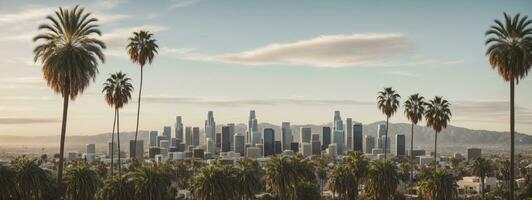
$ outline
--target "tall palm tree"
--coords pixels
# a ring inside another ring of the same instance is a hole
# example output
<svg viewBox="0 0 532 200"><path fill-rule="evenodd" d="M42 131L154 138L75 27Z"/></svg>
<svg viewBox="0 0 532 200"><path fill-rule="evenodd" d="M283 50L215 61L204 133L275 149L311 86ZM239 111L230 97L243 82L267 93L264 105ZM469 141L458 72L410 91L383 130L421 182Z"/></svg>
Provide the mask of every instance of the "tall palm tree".
<svg viewBox="0 0 532 200"><path fill-rule="evenodd" d="M368 175L368 180L365 187L367 195L377 200L386 200L391 199L396 193L397 188L399 183L399 178L398 169L395 163L391 161L387 160L376 160L370 164L370 167Z"/></svg>
<svg viewBox="0 0 532 200"><path fill-rule="evenodd" d="M24 158L16 158L12 163L11 167L15 171L17 183L16 184L16 188L19 199L53 199L55 194L57 194L57 185L50 171L47 171L41 168L40 167L35 159L31 160Z"/></svg>
<svg viewBox="0 0 532 200"><path fill-rule="evenodd" d="M266 168L266 180L267 184L271 189L273 194L277 196L281 200L286 200L290 197L289 193L293 190L293 186L296 182L297 171L292 166L290 158L283 156L276 156L271 158L271 160L267 163Z"/></svg>
<svg viewBox="0 0 532 200"><path fill-rule="evenodd" d="M452 199L457 199L457 185L455 181L454 176L450 173L444 168L435 168L433 172L429 174L421 180L418 184L419 189L421 196L425 199L429 200Z"/></svg>
<svg viewBox="0 0 532 200"><path fill-rule="evenodd" d="M131 94L133 90L133 87L131 83L131 79L127 77L127 75L121 72L114 73L116 74L111 74L104 84L103 90L101 91L105 93L105 99L108 105L113 106L115 110L116 122L117 137L118 157L118 171L120 176L121 170L120 142L120 120L119 109L128 103L131 98ZM112 152L112 156L114 153L114 144L112 141ZM113 167L111 165L111 170Z"/></svg>
<svg viewBox="0 0 532 200"><path fill-rule="evenodd" d="M170 176L163 171L161 167L145 166L141 166L137 171L132 174L132 180L134 185L135 195L137 199L150 200L166 200L170 199L170 189L171 181Z"/></svg>
<svg viewBox="0 0 532 200"><path fill-rule="evenodd" d="M518 14L512 17L504 13L504 23L498 20L494 20L494 25L484 34L488 37L485 43L488 47L486 54L488 55L490 64L504 80L510 82L510 161L511 165L510 172L510 179L514 181L514 168L515 162L514 158L515 136L515 124L514 93L515 83L526 77L532 66L532 31L531 27L532 21L526 16L522 17ZM514 200L514 184L511 180L510 189L510 195L509 200Z"/></svg>
<svg viewBox="0 0 532 200"><path fill-rule="evenodd" d="M472 175L477 176L480 178L481 189L481 193L484 198L485 195L485 179L488 175L492 173L493 169L493 167L490 161L483 158L479 157L472 162L470 167L471 173Z"/></svg>
<svg viewBox="0 0 532 200"><path fill-rule="evenodd" d="M0 166L0 200L9 200L16 199L17 195L16 186L17 181L16 179L16 175L15 171L8 167L4 166Z"/></svg>
<svg viewBox="0 0 532 200"><path fill-rule="evenodd" d="M97 197L95 195L99 189L100 184L100 180L96 172L92 170L86 165L79 165L81 166L74 167L67 170L65 176L65 182L66 188L65 195L65 199L70 200L93 200Z"/></svg>
<svg viewBox="0 0 532 200"><path fill-rule="evenodd" d="M132 62L140 65L141 74L139 91L137 115L134 148L133 154L136 153L138 129L139 125L140 108L141 102L141 98L143 78L143 69L146 63L151 64L155 56L158 52L158 46L155 39L153 39L153 34L147 31L142 30L133 33L133 36L128 39L129 43L127 46L127 52ZM131 157L136 158L136 154Z"/></svg>
<svg viewBox="0 0 532 200"><path fill-rule="evenodd" d="M247 158L237 161L238 170L238 174L237 178L238 184L238 188L239 192L244 199L253 199L255 195L261 191L263 187L262 178L263 172L257 160L254 160Z"/></svg>
<svg viewBox="0 0 532 200"><path fill-rule="evenodd" d="M446 100L441 97L437 96L434 99L429 101L425 114L425 118L427 122L427 127L432 128L435 133L434 154L434 162L437 162L437 137L440 132L447 127L447 125L451 118L452 114L450 108L450 103Z"/></svg>
<svg viewBox="0 0 532 200"><path fill-rule="evenodd" d="M196 199L205 200L215 200L236 199L238 194L235 173L231 166L223 165L216 164L201 168L198 176L196 177L192 187L193 194Z"/></svg>
<svg viewBox="0 0 532 200"><path fill-rule="evenodd" d="M410 95L407 101L405 101L404 106L405 108L404 113L408 120L411 121L411 137L410 152L411 160L415 159L413 153L412 155L413 150L414 132L414 128L417 123L421 121L425 112L425 106L426 102L424 101L424 97L419 95L420 94L412 94L414 95ZM410 182L413 182L413 178L414 177L410 176Z"/></svg>
<svg viewBox="0 0 532 200"><path fill-rule="evenodd" d="M134 186L131 180L129 175L116 175L106 180L97 195L99 200L130 200L135 199L135 193Z"/></svg>
<svg viewBox="0 0 532 200"><path fill-rule="evenodd" d="M83 92L95 78L98 72L98 60L104 63L104 55L101 50L106 47L103 42L93 37L95 35L101 35L100 29L98 31L97 19L92 17L90 13L86 13L83 8L77 6L72 9L66 9L60 8L55 12L55 16L50 15L46 17L50 23L40 25L39 30L45 31L32 39L39 44L34 48L34 62L40 61L43 64L42 71L47 84L57 93L61 94L63 98L63 113L60 144L60 160L58 170L58 183L62 184L64 151L64 147L66 131L68 104L70 99L75 100L75 98Z"/></svg>
<svg viewBox="0 0 532 200"><path fill-rule="evenodd" d="M328 189L332 191L333 192L333 196L337 193L338 195L338 199L341 200L351 199L353 198L349 198L349 193L353 193L356 191L358 194L358 190L353 189L357 187L359 187L354 183L356 182L356 178L353 173L351 173L347 166L343 164L339 164L333 169L329 178L328 185Z"/></svg>
<svg viewBox="0 0 532 200"><path fill-rule="evenodd" d="M388 135L389 119L390 117L395 114L400 104L399 99L400 101L400 95L396 93L397 92L390 87L388 87L378 93L377 101L377 105L381 112L386 115L386 131L384 147L384 157L386 160L387 156Z"/></svg>
<svg viewBox="0 0 532 200"><path fill-rule="evenodd" d="M346 158L345 156L345 162L347 166L348 171L353 175L355 179L352 182L353 186L348 192L348 199L358 199L358 193L359 183L360 183L365 179L369 169L369 161L366 156L361 153L357 151L353 152L350 152Z"/></svg>
<svg viewBox="0 0 532 200"><path fill-rule="evenodd" d="M315 161L316 170L316 174L318 178L320 181L320 195L324 195L323 194L324 183L327 181L328 175L327 177L328 169L328 159L322 155Z"/></svg>

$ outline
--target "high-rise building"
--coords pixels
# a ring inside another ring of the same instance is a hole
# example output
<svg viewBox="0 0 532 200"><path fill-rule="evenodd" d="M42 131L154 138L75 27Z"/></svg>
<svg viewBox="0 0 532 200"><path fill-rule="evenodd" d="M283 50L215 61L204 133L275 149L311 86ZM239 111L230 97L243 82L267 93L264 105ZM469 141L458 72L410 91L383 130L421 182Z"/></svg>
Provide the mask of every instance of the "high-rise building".
<svg viewBox="0 0 532 200"><path fill-rule="evenodd" d="M300 130L300 141L301 145L303 143L310 143L311 141L311 128L307 127L301 127Z"/></svg>
<svg viewBox="0 0 532 200"><path fill-rule="evenodd" d="M346 138L346 145L345 147L347 151L349 151L353 150L353 125L352 118L346 118L345 132Z"/></svg>
<svg viewBox="0 0 532 200"><path fill-rule="evenodd" d="M237 135L234 136L234 146L235 152L240 154L240 156L245 156L245 137L246 136L237 134Z"/></svg>
<svg viewBox="0 0 532 200"><path fill-rule="evenodd" d="M246 148L246 156L252 158L258 158L262 157L261 154L261 149L258 147L253 147L251 146Z"/></svg>
<svg viewBox="0 0 532 200"><path fill-rule="evenodd" d="M160 153L164 156L162 157L167 158L168 156L169 146L170 142L167 140L161 140L160 143Z"/></svg>
<svg viewBox="0 0 532 200"><path fill-rule="evenodd" d="M343 154L344 150L345 142L345 138L344 133L345 135L344 125L340 115L340 111L335 111L334 113L334 117L333 126L334 124L333 131L333 139L334 143L336 143L338 154Z"/></svg>
<svg viewBox="0 0 532 200"><path fill-rule="evenodd" d="M292 142L291 145L290 151L291 150L295 153L299 152L299 143L297 142Z"/></svg>
<svg viewBox="0 0 532 200"><path fill-rule="evenodd" d="M356 151L363 152L363 127L362 123L355 123L353 126L353 150Z"/></svg>
<svg viewBox="0 0 532 200"><path fill-rule="evenodd" d="M274 154L277 155L281 154L282 152L282 145L281 141L275 141L274 146Z"/></svg>
<svg viewBox="0 0 532 200"><path fill-rule="evenodd" d="M194 145L196 147L200 145L200 131L199 127L193 127L192 134L192 145Z"/></svg>
<svg viewBox="0 0 532 200"><path fill-rule="evenodd" d="M165 136L169 141L171 138L171 129L173 129L169 126L164 126L162 135Z"/></svg>
<svg viewBox="0 0 532 200"><path fill-rule="evenodd" d="M319 140L315 140L317 141L313 141L311 142L312 148L311 146L312 150L312 155L321 155L321 144Z"/></svg>
<svg viewBox="0 0 532 200"><path fill-rule="evenodd" d="M216 133L215 142L215 146L218 150L218 152L221 148L222 133Z"/></svg>
<svg viewBox="0 0 532 200"><path fill-rule="evenodd" d="M192 145L193 142L192 135L193 137L192 132L192 127L188 126L185 129L185 142L184 142L188 148L189 145Z"/></svg>
<svg viewBox="0 0 532 200"><path fill-rule="evenodd" d="M227 126L229 127L230 139L231 140L230 143L230 147L231 151L234 151L234 144L235 128L235 124L233 123L228 123Z"/></svg>
<svg viewBox="0 0 532 200"><path fill-rule="evenodd" d="M405 152L406 145L405 144L406 142L405 135L401 134L397 134L396 137L396 155L399 156L404 156L406 155Z"/></svg>
<svg viewBox="0 0 532 200"><path fill-rule="evenodd" d="M144 153L144 141L142 140L137 140L136 147L135 149L135 140L130 140L129 143L130 148L129 153L131 159L134 155L136 159L143 159Z"/></svg>
<svg viewBox="0 0 532 200"><path fill-rule="evenodd" d="M467 160L470 161L478 158L481 157L481 149L479 148L467 148Z"/></svg>
<svg viewBox="0 0 532 200"><path fill-rule="evenodd" d="M322 150L326 150L331 142L331 128L329 127L323 127L322 130L322 138L321 136Z"/></svg>
<svg viewBox="0 0 532 200"><path fill-rule="evenodd" d="M306 143L302 143L302 155L306 157L311 155L312 153L312 147L310 143L304 142Z"/></svg>
<svg viewBox="0 0 532 200"><path fill-rule="evenodd" d="M265 156L267 156L274 155L275 151L274 147L275 137L274 137L275 135L274 130L271 128L265 128L263 131L264 136L263 137L264 155Z"/></svg>
<svg viewBox="0 0 532 200"><path fill-rule="evenodd" d="M209 138L214 139L215 135L215 131L216 125L214 120L213 111L208 111L207 121L206 119L205 122L205 139Z"/></svg>
<svg viewBox="0 0 532 200"><path fill-rule="evenodd" d="M281 136L282 150L290 149L290 143L291 143L293 139L292 132L290 125L290 122L282 122L281 131Z"/></svg>
<svg viewBox="0 0 532 200"><path fill-rule="evenodd" d="M260 137L260 133L258 129L258 123L255 112L256 111L252 110L251 109L248 124L248 142L252 144L253 145L255 145L259 143L261 138Z"/></svg>
<svg viewBox="0 0 532 200"><path fill-rule="evenodd" d="M227 152L231 151L230 146L230 139L231 141L230 134L230 127L228 126L222 126L221 141L221 152Z"/></svg>
<svg viewBox="0 0 532 200"><path fill-rule="evenodd" d="M174 130L175 138L179 139L180 141L184 141L183 134L183 129L184 129L182 121L182 117L180 116L176 116L176 122L174 126L175 126Z"/></svg>
<svg viewBox="0 0 532 200"><path fill-rule="evenodd" d="M207 138L206 141L206 152L208 152L214 155L216 151L215 145L215 141L211 138Z"/></svg>
<svg viewBox="0 0 532 200"><path fill-rule="evenodd" d="M157 141L158 132L156 131L150 131L150 146L158 146L158 139Z"/></svg>
<svg viewBox="0 0 532 200"><path fill-rule="evenodd" d="M157 146L160 146L160 141L163 140L168 140L168 138L166 136L162 135L158 135L157 138Z"/></svg>
<svg viewBox="0 0 532 200"><path fill-rule="evenodd" d="M96 150L95 145L96 144L87 144L86 147L86 154L95 154L95 148Z"/></svg>
<svg viewBox="0 0 532 200"><path fill-rule="evenodd" d="M370 154L372 153L372 151L375 147L375 139L374 137L370 135L366 135L365 138L365 153Z"/></svg>
<svg viewBox="0 0 532 200"><path fill-rule="evenodd" d="M386 124L379 124L377 129L378 135L379 137L387 135L386 134ZM379 148L381 148L380 146Z"/></svg>

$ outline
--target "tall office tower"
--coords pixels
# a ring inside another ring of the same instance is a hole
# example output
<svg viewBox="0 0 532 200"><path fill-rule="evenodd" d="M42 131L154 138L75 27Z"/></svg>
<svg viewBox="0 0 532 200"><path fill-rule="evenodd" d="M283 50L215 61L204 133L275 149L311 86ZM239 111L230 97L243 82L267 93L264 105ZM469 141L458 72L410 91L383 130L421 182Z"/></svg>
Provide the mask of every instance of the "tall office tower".
<svg viewBox="0 0 532 200"><path fill-rule="evenodd" d="M281 140L282 150L290 149L290 144L292 141L293 140L291 127L290 126L290 122L282 122L281 131Z"/></svg>
<svg viewBox="0 0 532 200"><path fill-rule="evenodd" d="M235 128L235 124L233 123L228 123L227 126L229 127L230 139L230 147L231 151L234 151L234 147L235 143L234 144Z"/></svg>
<svg viewBox="0 0 532 200"><path fill-rule="evenodd" d="M230 150L230 139L231 141L230 134L230 127L228 126L222 126L221 143L221 152L229 152Z"/></svg>
<svg viewBox="0 0 532 200"><path fill-rule="evenodd" d="M117 158L118 154L118 149L117 144L115 141L114 143L110 142L108 144L108 154L107 154L110 158L112 153L113 154L114 158Z"/></svg>
<svg viewBox="0 0 532 200"><path fill-rule="evenodd" d="M240 156L245 156L245 137L246 136L237 134L235 135L234 136L234 146L235 152L240 154Z"/></svg>
<svg viewBox="0 0 532 200"><path fill-rule="evenodd" d="M134 155L136 159L143 159L144 153L144 141L142 140L137 140L136 147L137 148L134 148L135 144L135 140L130 140L129 145L130 148L129 153L131 159Z"/></svg>
<svg viewBox="0 0 532 200"><path fill-rule="evenodd" d="M158 146L157 135L158 137L158 132L156 131L150 131L150 147L154 146Z"/></svg>
<svg viewBox="0 0 532 200"><path fill-rule="evenodd" d="M310 143L304 142L306 143L302 143L302 155L305 157L310 156L312 153L312 147Z"/></svg>
<svg viewBox="0 0 532 200"><path fill-rule="evenodd" d="M164 135L167 139L168 140L172 139L171 138L171 129L173 129L169 126L164 126L163 131L163 137Z"/></svg>
<svg viewBox="0 0 532 200"><path fill-rule="evenodd" d="M281 141L275 141L274 146L274 154L277 155L281 154L282 152L282 145Z"/></svg>
<svg viewBox="0 0 532 200"><path fill-rule="evenodd" d="M214 120L213 111L208 111L207 121L206 119L205 122L205 139L209 138L214 139L215 135L215 133L216 125Z"/></svg>
<svg viewBox="0 0 532 200"><path fill-rule="evenodd" d="M163 157L167 158L168 156L169 141L167 140L162 140L160 143L160 152L163 156Z"/></svg>
<svg viewBox="0 0 532 200"><path fill-rule="evenodd" d="M274 130L271 128L265 128L263 131L264 136L263 137L264 155L265 156L267 156L274 155L274 151L275 135Z"/></svg>
<svg viewBox="0 0 532 200"><path fill-rule="evenodd" d="M95 154L95 144L87 144L86 147L86 154Z"/></svg>
<svg viewBox="0 0 532 200"><path fill-rule="evenodd" d="M405 135L401 134L397 134L396 137L396 154L399 158L399 156L404 156L406 155L405 152L406 145L405 144L406 142Z"/></svg>
<svg viewBox="0 0 532 200"><path fill-rule="evenodd" d="M222 134L220 133L216 133L215 142L215 146L217 149L217 150L221 149L221 142Z"/></svg>
<svg viewBox="0 0 532 200"><path fill-rule="evenodd" d="M179 139L180 141L184 141L183 134L183 129L184 129L182 121L182 117L180 116L176 116L176 122L174 126L175 126L174 130L175 134L175 138Z"/></svg>
<svg viewBox="0 0 532 200"><path fill-rule="evenodd" d="M248 143L252 143L252 139L253 135L252 135L255 128L254 124L254 120L256 120L256 115L254 110L251 110L250 113L248 123L248 127L246 137L246 142Z"/></svg>
<svg viewBox="0 0 532 200"><path fill-rule="evenodd" d="M346 146L345 146L347 151L349 151L353 150L353 125L352 118L346 118L345 132L346 138Z"/></svg>
<svg viewBox="0 0 532 200"><path fill-rule="evenodd" d="M311 128L305 127L301 127L300 130L300 142L301 144L306 143L310 143L311 141Z"/></svg>
<svg viewBox="0 0 532 200"><path fill-rule="evenodd" d="M199 127L193 127L192 134L193 142L192 140L192 145L194 145L196 147L200 145L200 131Z"/></svg>
<svg viewBox="0 0 532 200"><path fill-rule="evenodd" d="M322 150L326 150L331 142L331 128L329 127L323 127L322 130L322 138L321 136Z"/></svg>
<svg viewBox="0 0 532 200"><path fill-rule="evenodd" d="M386 134L386 124L379 124L377 130L378 135L377 138L377 148L381 148L381 149L385 148L383 146L382 138L384 138Z"/></svg>
<svg viewBox="0 0 532 200"><path fill-rule="evenodd" d="M192 127L187 126L185 129L185 142L184 142L187 147L190 145L192 145Z"/></svg>
<svg viewBox="0 0 532 200"><path fill-rule="evenodd" d="M366 135L365 138L365 153L370 154L372 153L372 151L375 147L375 139L374 137L370 135Z"/></svg>
<svg viewBox="0 0 532 200"><path fill-rule="evenodd" d="M363 127L362 123L355 123L353 126L353 150L356 151L363 152Z"/></svg>
<svg viewBox="0 0 532 200"><path fill-rule="evenodd" d="M470 161L475 159L481 157L481 149L479 148L467 148L467 160Z"/></svg>
<svg viewBox="0 0 532 200"><path fill-rule="evenodd" d="M206 152L208 152L212 154L213 155L215 154L216 150L215 145L215 141L213 139L209 138L207 138L206 141Z"/></svg>
<svg viewBox="0 0 532 200"><path fill-rule="evenodd" d="M345 138L344 133L345 133L343 121L341 118L340 113L340 111L335 111L334 113L334 117L333 126L334 124L333 131L333 142L336 143L337 149L339 155L343 154L344 150L345 142Z"/></svg>

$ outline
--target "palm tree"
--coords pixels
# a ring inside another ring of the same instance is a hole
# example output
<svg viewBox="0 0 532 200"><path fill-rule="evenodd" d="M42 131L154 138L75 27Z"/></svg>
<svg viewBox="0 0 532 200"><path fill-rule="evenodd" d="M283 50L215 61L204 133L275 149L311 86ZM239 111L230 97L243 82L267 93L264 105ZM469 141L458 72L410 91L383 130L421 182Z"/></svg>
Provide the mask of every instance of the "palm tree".
<svg viewBox="0 0 532 200"><path fill-rule="evenodd" d="M326 181L328 177L327 178L328 160L326 156L325 158L322 154L315 162L316 170L316 174L320 181L320 195L323 195L323 192L324 184Z"/></svg>
<svg viewBox="0 0 532 200"><path fill-rule="evenodd" d="M158 50L158 46L155 39L153 39L153 34L147 31L140 30L139 32L134 32L132 37L128 39L129 43L127 46L127 51L131 61L135 63L140 65L141 71L140 84L139 91L136 129L135 136L134 149L133 154L136 153L138 129L139 125L139 118L140 112L141 98L143 78L143 68L146 63L151 64ZM136 158L136 154L131 157Z"/></svg>
<svg viewBox="0 0 532 200"><path fill-rule="evenodd" d="M83 8L77 6L72 9L65 9L61 8L55 12L55 16L46 16L50 23L40 25L38 29L46 31L33 38L33 42L40 42L34 50L35 55L34 60L36 62L40 60L43 65L42 69L47 85L51 87L56 93L60 93L63 98L63 113L60 144L60 160L58 170L58 183L62 184L64 151L64 147L66 131L67 115L69 99L73 100L84 91L95 78L98 72L98 60L104 63L104 55L101 50L105 48L105 44L99 40L94 38L93 35L101 35L96 24L97 19L91 17L91 13L85 13Z"/></svg>
<svg viewBox="0 0 532 200"><path fill-rule="evenodd" d="M174 161L169 164L171 170L174 177L173 179L175 180L178 187L182 189L186 188L189 185L192 174L187 165L182 161Z"/></svg>
<svg viewBox="0 0 532 200"><path fill-rule="evenodd" d="M437 96L434 99L429 101L425 114L425 118L427 122L427 127L432 128L435 132L434 155L434 162L437 162L437 137L440 132L447 127L447 125L451 118L452 114L450 108L450 103L446 100L441 97Z"/></svg>
<svg viewBox="0 0 532 200"><path fill-rule="evenodd" d="M99 188L100 180L96 172L90 169L85 165L80 165L80 166L68 169L65 176L65 182L66 188L65 195L65 199L70 200L94 200L96 196L95 195Z"/></svg>
<svg viewBox="0 0 532 200"><path fill-rule="evenodd" d="M408 100L404 102L404 106L405 108L404 113L408 120L411 121L411 142L410 147L411 153L413 150L414 127L417 123L421 121L425 112L425 104L424 97L419 95L420 94L414 94L410 96L409 96ZM414 158L412 154L410 159L414 160Z"/></svg>
<svg viewBox="0 0 532 200"><path fill-rule="evenodd" d="M199 174L196 178L193 184L192 189L195 198L202 200L215 200L236 199L238 194L235 173L234 169L230 166L216 164L201 168Z"/></svg>
<svg viewBox="0 0 532 200"><path fill-rule="evenodd" d="M18 158L13 161L11 166L13 170L16 174L16 188L19 199L53 199L55 194L57 194L57 185L50 171L46 171L40 167L35 159L31 160L24 158Z"/></svg>
<svg viewBox="0 0 532 200"><path fill-rule="evenodd" d="M512 17L504 13L504 24L498 20L494 20L494 23L486 33L487 39L485 43L488 47L486 53L489 58L489 62L493 69L495 69L504 80L510 82L510 160L511 166L510 175L510 179L514 181L514 169L515 125L514 92L515 83L526 77L532 66L532 30L530 26L532 22L527 16L523 17L518 14ZM514 200L514 184L511 180L510 189L510 200Z"/></svg>
<svg viewBox="0 0 532 200"><path fill-rule="evenodd" d="M279 197L280 200L287 200L290 195L289 193L293 187L296 182L297 171L293 167L289 158L285 156L277 156L272 158L267 164L266 169L266 180L267 184L271 189L273 194Z"/></svg>
<svg viewBox="0 0 532 200"><path fill-rule="evenodd" d="M170 187L171 183L170 176L163 171L161 167L143 166L136 171L132 175L134 188L137 199L150 200L165 200L170 199Z"/></svg>
<svg viewBox="0 0 532 200"><path fill-rule="evenodd" d="M104 84L103 92L105 93L105 99L108 105L113 106L115 110L116 122L117 137L118 157L118 171L120 176L121 170L120 142L120 120L119 109L128 103L131 98L131 94L133 90L133 87L131 83L131 79L127 77L127 75L121 72L114 73L116 74L111 74ZM114 142L112 142L112 152L111 155L115 154L114 153ZM114 140L114 135L113 137L112 141ZM113 167L111 165L111 170Z"/></svg>
<svg viewBox="0 0 532 200"><path fill-rule="evenodd" d="M347 166L343 164L339 164L333 169L329 178L328 189L332 191L334 197L334 194L338 193L338 199L342 200L349 199L354 199L349 197L351 193L358 193L358 189L354 190L358 187L357 181L355 175L351 172Z"/></svg>
<svg viewBox="0 0 532 200"><path fill-rule="evenodd" d="M116 175L106 180L103 185L102 189L98 193L98 200L130 200L135 199L135 192L133 184L128 175Z"/></svg>
<svg viewBox="0 0 532 200"><path fill-rule="evenodd" d="M0 166L0 200L7 200L16 199L17 194L16 187L17 180L16 179L16 175L15 171L8 167L4 166Z"/></svg>
<svg viewBox="0 0 532 200"><path fill-rule="evenodd" d="M357 151L353 152L350 152L346 158L345 156L345 163L347 164L347 168L350 173L353 174L354 178L356 178L352 182L353 186L349 191L348 189L348 194L347 198L350 199L357 199L358 197L358 193L359 183L363 181L365 179L369 169L369 160L361 153Z"/></svg>
<svg viewBox="0 0 532 200"><path fill-rule="evenodd" d="M452 199L456 199L457 195L457 185L454 178L452 174L448 172L445 168L435 168L434 171L425 177L418 184L419 189L421 196L425 199L429 200Z"/></svg>
<svg viewBox="0 0 532 200"><path fill-rule="evenodd" d="M257 160L254 160L247 158L237 161L238 171L238 188L239 192L244 199L253 199L255 195L261 191L263 187L262 180L261 182L263 172Z"/></svg>
<svg viewBox="0 0 532 200"><path fill-rule="evenodd" d="M481 193L484 198L485 195L485 183L484 181L487 176L491 173L493 169L492 165L490 161L483 158L479 157L472 162L471 165L470 170L471 168L471 174L480 178L481 189Z"/></svg>
<svg viewBox="0 0 532 200"><path fill-rule="evenodd" d="M385 160L378 160L371 163L368 175L368 180L365 187L367 194L374 199L379 200L387 200L392 198L396 193L397 187L399 183L399 178L398 169L395 163L391 161Z"/></svg>
<svg viewBox="0 0 532 200"><path fill-rule="evenodd" d="M389 118L393 115L394 115L398 108L400 103L399 104L400 95L396 93L397 92L390 87L388 87L378 93L377 102L378 107L381 111L382 113L386 115L386 135L384 146L384 157L386 161L387 156L388 132L389 122Z"/></svg>

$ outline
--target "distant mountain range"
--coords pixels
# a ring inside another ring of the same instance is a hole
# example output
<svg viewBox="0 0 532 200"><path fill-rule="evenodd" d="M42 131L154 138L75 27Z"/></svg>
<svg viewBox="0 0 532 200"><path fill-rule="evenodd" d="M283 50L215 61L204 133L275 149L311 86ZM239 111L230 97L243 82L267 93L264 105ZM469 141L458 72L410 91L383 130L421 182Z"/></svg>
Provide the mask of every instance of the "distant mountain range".
<svg viewBox="0 0 532 200"><path fill-rule="evenodd" d="M464 152L466 147L478 147L496 152L501 151L507 151L509 144L509 133L483 130L474 130L460 127L450 126L440 133L438 137L439 152ZM59 136L34 136L30 137L20 136L0 136L0 150L2 147L11 148L36 148L34 149L49 148L54 149L58 146ZM96 144L98 151L103 152L107 151L107 144L111 139L111 133L102 133L102 134L82 136L66 136L67 150L76 150L83 151L85 144L90 143ZM433 146L434 140L434 134L432 130L423 126L415 126L414 144L414 148L418 148L430 150ZM391 146L395 148L395 134L404 134L407 142L407 147L409 149L411 125L406 123L390 123L389 136L391 140ZM526 134L516 133L516 145L520 146L526 150L532 151L532 136ZM300 127L310 127L313 133L321 134L323 126L331 126L331 124L317 125L307 125L292 125L294 140L299 138ZM364 124L363 133L365 135L377 136L377 128L378 124L386 122L376 122L369 124ZM121 145L123 150L127 151L129 147L128 141L134 139L134 132L123 132L121 135ZM278 141L280 137L280 126L267 123L259 123L259 130L266 128L274 128L276 135ZM235 132L245 134L247 130L247 124L241 123L235 125ZM148 142L148 131L139 131L139 139ZM217 126L217 132L220 132L222 126Z"/></svg>

